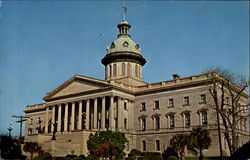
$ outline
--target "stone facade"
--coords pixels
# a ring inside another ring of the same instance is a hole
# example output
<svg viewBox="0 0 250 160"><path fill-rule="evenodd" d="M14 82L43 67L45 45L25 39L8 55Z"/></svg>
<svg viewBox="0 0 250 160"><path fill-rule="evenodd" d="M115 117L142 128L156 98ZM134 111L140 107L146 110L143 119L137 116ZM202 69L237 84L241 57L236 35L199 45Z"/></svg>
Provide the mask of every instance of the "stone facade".
<svg viewBox="0 0 250 160"><path fill-rule="evenodd" d="M118 26L120 32L116 41L112 42L110 48L107 49L107 55L101 60L105 67L105 80L96 79L80 75L75 75L63 84L48 94L43 98L45 102L42 104L27 106L24 112L28 118L26 122L26 132L25 141L34 141L39 143L46 152L50 152L54 156L63 156L73 153L79 155L81 154L88 155L87 142L89 134L99 131L110 130L124 132L129 141L126 147L127 154L132 149L137 149L142 151L161 152L169 146L169 142L172 136L179 133L188 133L195 127L202 126L208 129L212 138L212 143L210 149L204 152L205 156L219 156L218 134L215 110L208 106L213 102L209 92L210 83L206 74L181 78L175 75L173 79L156 83L147 83L142 80L142 69L146 61L141 54L139 45L132 41L128 33L130 26L126 21L122 21ZM249 140L249 136L248 119L244 119L239 128L238 134L239 138L239 146ZM226 156L229 152L224 138L222 137L223 150ZM246 105L247 95L243 95L241 103ZM51 140L54 134L54 140Z"/></svg>

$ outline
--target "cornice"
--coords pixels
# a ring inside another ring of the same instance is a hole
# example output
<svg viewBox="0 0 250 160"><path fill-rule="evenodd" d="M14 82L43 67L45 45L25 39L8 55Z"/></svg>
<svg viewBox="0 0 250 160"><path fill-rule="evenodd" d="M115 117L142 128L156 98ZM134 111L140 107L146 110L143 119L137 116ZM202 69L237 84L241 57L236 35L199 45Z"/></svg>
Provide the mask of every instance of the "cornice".
<svg viewBox="0 0 250 160"><path fill-rule="evenodd" d="M118 52L113 52L106 55L101 61L103 65L106 65L113 62L122 62L120 61L134 62L138 63L143 66L146 62L146 61L143 57L143 56L139 54L134 52L120 51Z"/></svg>
<svg viewBox="0 0 250 160"><path fill-rule="evenodd" d="M89 83L98 85L105 86L105 87L110 86L107 81L102 80L89 77L80 75L76 75L72 77L61 85L55 89L46 96L43 99L43 100L48 101L50 98L51 100L51 97L63 89L71 83L76 80L82 80L86 82L90 82Z"/></svg>

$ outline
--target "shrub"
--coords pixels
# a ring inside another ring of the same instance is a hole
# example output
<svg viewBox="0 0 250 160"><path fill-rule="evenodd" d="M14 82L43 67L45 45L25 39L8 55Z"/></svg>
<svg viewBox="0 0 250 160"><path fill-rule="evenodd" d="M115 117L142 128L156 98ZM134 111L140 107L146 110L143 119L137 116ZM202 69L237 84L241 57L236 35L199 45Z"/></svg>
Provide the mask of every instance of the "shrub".
<svg viewBox="0 0 250 160"><path fill-rule="evenodd" d="M34 160L52 160L52 155L49 153L45 153L43 154L38 156L33 159Z"/></svg>
<svg viewBox="0 0 250 160"><path fill-rule="evenodd" d="M72 159L78 156L76 155L66 155L66 158L68 158Z"/></svg>
<svg viewBox="0 0 250 160"><path fill-rule="evenodd" d="M168 147L166 150L165 148L162 154L162 156L164 160L168 160L168 157L173 156L177 158L178 160L178 155L176 151L171 147Z"/></svg>
<svg viewBox="0 0 250 160"><path fill-rule="evenodd" d="M174 156L170 156L166 159L169 160L178 160L178 158Z"/></svg>

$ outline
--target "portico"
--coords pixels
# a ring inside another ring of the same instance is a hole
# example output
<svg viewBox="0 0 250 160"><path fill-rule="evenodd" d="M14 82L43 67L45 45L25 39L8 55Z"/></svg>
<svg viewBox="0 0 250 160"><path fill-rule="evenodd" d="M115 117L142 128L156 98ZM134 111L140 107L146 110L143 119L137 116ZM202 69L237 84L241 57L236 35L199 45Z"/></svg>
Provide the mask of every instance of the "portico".
<svg viewBox="0 0 250 160"><path fill-rule="evenodd" d="M45 117L45 133L53 132L55 126L57 127L55 132L68 132L84 130L96 131L99 130L118 130L133 129L132 124L129 119L128 114L125 115L125 113L132 110L133 101L128 99L123 98L118 96L110 95L105 96L101 95L102 96L93 97L79 100L75 100L62 102L49 102L46 104ZM124 121L129 120L125 123L129 125L124 126ZM53 113L49 116L50 109ZM51 128L49 131L49 125Z"/></svg>

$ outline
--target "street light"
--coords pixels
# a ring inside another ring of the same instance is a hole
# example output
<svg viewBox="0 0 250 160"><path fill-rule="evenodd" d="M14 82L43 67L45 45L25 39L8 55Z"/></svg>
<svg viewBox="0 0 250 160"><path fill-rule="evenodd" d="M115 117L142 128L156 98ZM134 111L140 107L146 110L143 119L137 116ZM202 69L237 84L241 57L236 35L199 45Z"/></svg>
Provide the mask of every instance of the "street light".
<svg viewBox="0 0 250 160"><path fill-rule="evenodd" d="M12 122L10 122L9 127L8 125L7 129L9 132L9 137L11 137L11 132L13 129Z"/></svg>

